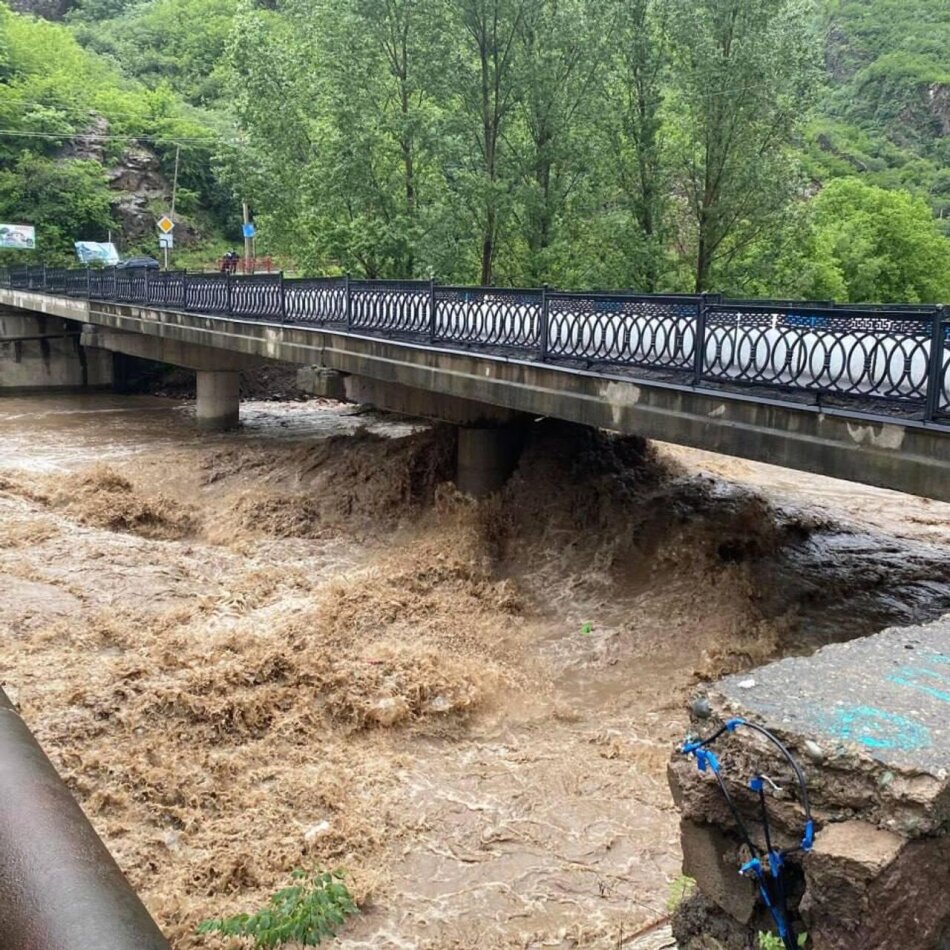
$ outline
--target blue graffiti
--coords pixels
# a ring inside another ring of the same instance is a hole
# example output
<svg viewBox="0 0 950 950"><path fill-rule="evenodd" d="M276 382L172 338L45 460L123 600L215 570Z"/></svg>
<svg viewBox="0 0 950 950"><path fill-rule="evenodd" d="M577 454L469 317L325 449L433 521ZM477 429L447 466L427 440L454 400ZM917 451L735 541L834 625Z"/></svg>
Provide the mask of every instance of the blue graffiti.
<svg viewBox="0 0 950 950"><path fill-rule="evenodd" d="M915 689L941 701L950 702L950 676L944 673L922 668L906 666L886 677L890 682ZM933 684L933 680L937 680L937 685L946 687L946 689L939 689ZM929 678L930 682L919 682L921 678L925 679Z"/></svg>
<svg viewBox="0 0 950 950"><path fill-rule="evenodd" d="M896 749L904 751L911 751L932 746L931 731L925 726L902 716L869 706L853 706L839 709L825 719L824 727L832 735L843 740L857 743L872 749Z"/></svg>

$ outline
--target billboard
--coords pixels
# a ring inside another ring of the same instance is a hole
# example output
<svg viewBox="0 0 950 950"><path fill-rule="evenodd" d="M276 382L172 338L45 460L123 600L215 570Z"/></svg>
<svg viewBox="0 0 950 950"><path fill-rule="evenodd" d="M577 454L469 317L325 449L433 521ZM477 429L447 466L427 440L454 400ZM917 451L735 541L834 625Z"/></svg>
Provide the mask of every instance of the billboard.
<svg viewBox="0 0 950 950"><path fill-rule="evenodd" d="M115 245L111 243L89 242L81 241L74 244L78 261L83 264L100 263L107 265L116 265L119 261L119 255Z"/></svg>
<svg viewBox="0 0 950 950"><path fill-rule="evenodd" d="M27 225L0 224L0 248L25 249L35 249L35 227Z"/></svg>

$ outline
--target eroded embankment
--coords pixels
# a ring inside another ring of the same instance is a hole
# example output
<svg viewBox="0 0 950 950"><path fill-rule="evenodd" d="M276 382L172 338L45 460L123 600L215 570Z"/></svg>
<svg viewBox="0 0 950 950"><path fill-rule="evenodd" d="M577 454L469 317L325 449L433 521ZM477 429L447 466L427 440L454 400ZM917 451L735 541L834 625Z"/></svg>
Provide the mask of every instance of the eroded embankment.
<svg viewBox="0 0 950 950"><path fill-rule="evenodd" d="M636 439L613 439L573 427L541 423L534 428L519 470L501 497L479 505L458 498L446 483L453 450L451 430L433 429L394 439L362 432L313 441L227 439L108 463L63 476L11 471L0 481L0 568L9 592L0 613L1 678L135 885L179 948L218 945L193 933L200 919L260 906L295 867L345 866L365 911L342 942L352 947L610 946L664 915L668 880L678 873L676 824L663 777L669 746L683 731L682 701L697 675L708 675L934 611L950 606L950 561L938 544L878 538L678 467Z"/></svg>

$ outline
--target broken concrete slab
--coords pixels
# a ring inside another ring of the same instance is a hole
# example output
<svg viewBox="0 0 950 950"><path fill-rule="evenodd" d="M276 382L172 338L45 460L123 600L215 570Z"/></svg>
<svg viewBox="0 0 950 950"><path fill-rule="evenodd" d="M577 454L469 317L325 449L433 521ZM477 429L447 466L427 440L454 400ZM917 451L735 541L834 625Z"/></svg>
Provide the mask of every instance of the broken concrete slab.
<svg viewBox="0 0 950 950"><path fill-rule="evenodd" d="M950 947L950 706L950 616L928 625L889 629L869 638L824 648L810 657L788 658L714 684L693 708L692 733L707 736L730 718L764 724L786 744L804 771L817 832L813 851L788 858L796 894L788 903L799 930L807 930L815 948L897 948L912 934L915 950ZM692 948L705 923L717 930L722 947L740 947L754 937L756 924L724 874L730 862L734 869L746 850L737 822L712 774L699 772L694 761L677 754L668 768L671 787L682 817L684 856L698 883L699 896L682 910L681 946ZM772 839L777 848L794 847L802 836L805 818L793 773L777 749L756 732L740 726L715 741L722 779L757 847L764 850L760 802L748 784L751 777L765 774L776 783L766 792Z"/></svg>
<svg viewBox="0 0 950 950"><path fill-rule="evenodd" d="M811 657L789 657L745 675L731 676L717 683L717 691L729 702L776 727L814 737L820 752L811 751L813 759L849 746L887 766L945 777L950 767L950 618L922 626L889 629L875 635L823 648Z"/></svg>

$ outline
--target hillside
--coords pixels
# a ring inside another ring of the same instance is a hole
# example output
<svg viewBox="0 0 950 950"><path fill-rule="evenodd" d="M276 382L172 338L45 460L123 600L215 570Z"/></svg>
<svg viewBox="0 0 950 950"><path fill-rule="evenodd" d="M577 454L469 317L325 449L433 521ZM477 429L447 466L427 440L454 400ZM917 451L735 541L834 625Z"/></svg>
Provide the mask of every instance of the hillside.
<svg viewBox="0 0 950 950"><path fill-rule="evenodd" d="M54 262L70 258L74 240L105 240L110 232L127 254L141 250L155 253L154 216L170 208L176 156L181 144L176 197L177 236L185 252L214 239L230 209L230 196L220 185L211 167L222 140L222 122L208 110L191 105L164 82L146 83L130 77L122 62L84 49L69 26L17 14L0 6L0 220L34 223L42 259ZM15 252L0 252L5 261L19 262Z"/></svg>
<svg viewBox="0 0 950 950"><path fill-rule="evenodd" d="M808 169L819 180L857 173L871 182L889 188L905 188L928 199L938 217L950 225L950 4L937 0L844 0L828 5L825 60L829 85L809 135Z"/></svg>
<svg viewBox="0 0 950 950"><path fill-rule="evenodd" d="M564 0L337 0L16 0L18 8L58 22L2 12L4 70L0 75L0 217L37 219L47 258L65 259L74 238L117 232L126 250L151 249L150 218L168 207L176 155L180 161L177 202L186 263L203 261L239 235L241 199L255 208L261 252L281 254L307 271L509 284L634 287L643 290L716 289L734 294L916 300L950 296L950 86L950 5L938 0Z"/></svg>

